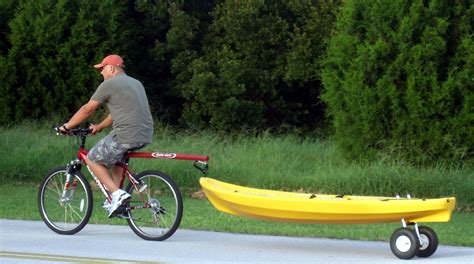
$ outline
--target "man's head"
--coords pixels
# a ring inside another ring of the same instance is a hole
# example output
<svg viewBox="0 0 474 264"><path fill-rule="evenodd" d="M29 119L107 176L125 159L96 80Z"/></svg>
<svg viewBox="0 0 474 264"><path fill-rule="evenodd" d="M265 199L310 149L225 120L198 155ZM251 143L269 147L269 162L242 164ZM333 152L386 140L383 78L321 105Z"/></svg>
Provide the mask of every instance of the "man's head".
<svg viewBox="0 0 474 264"><path fill-rule="evenodd" d="M94 67L101 70L101 73L104 78L104 80L106 80L114 76L118 73L122 73L125 66L122 58L118 55L108 55L103 59L101 63L94 65Z"/></svg>

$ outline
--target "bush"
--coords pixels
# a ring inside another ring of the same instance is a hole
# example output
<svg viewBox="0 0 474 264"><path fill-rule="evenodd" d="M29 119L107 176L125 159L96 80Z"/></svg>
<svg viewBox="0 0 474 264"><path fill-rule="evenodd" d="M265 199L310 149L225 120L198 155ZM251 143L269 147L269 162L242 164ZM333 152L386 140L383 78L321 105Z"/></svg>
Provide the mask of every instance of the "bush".
<svg viewBox="0 0 474 264"><path fill-rule="evenodd" d="M11 19L12 20L15 1L13 0L4 0L0 2L0 55L5 54L10 46L8 39L9 30L8 28L8 24Z"/></svg>
<svg viewBox="0 0 474 264"><path fill-rule="evenodd" d="M322 116L323 108L317 103L321 89L319 74L319 59L324 50L325 37L332 27L335 10L339 1L315 4L309 2L289 1L284 3L269 1L225 1L213 10L213 21L204 40L203 54L192 62L188 81L183 87L183 96L185 100L183 119L188 126L195 128L213 128L226 131L250 128L264 129L282 126L313 127L321 123L316 118Z"/></svg>
<svg viewBox="0 0 474 264"><path fill-rule="evenodd" d="M305 2L293 0L284 2L264 1L130 1L126 3L109 0L99 2L42 0L38 1L22 1L14 8L13 1L2 1L0 27L5 34L0 36L0 63L5 71L0 72L1 90L6 96L0 99L1 125L16 121L71 114L87 99L100 81L100 77L91 66L108 53L119 53L126 56L127 73L143 81L155 117L169 124L180 124L193 128L213 128L225 131L242 129L263 130L270 128L311 128L323 126L324 107L319 98L322 89L319 72L328 37L335 19L334 14L342 1Z"/></svg>
<svg viewBox="0 0 474 264"><path fill-rule="evenodd" d="M362 0L346 2L336 24L336 31L331 39L322 74L323 83L326 89L322 98L328 105L328 114L332 118L335 132L334 137L338 145L352 157L373 156L379 150L388 150L395 154L416 162L426 163L439 159L451 161L460 161L472 158L474 144L473 121L473 88L472 73L474 69L473 59L474 49L472 34L474 7L469 1L457 1L453 3L438 0L428 1L374 1Z"/></svg>
<svg viewBox="0 0 474 264"><path fill-rule="evenodd" d="M9 37L11 44L6 60L0 61L0 63L8 65L8 73L12 76L2 89L9 97L0 102L4 112L0 123L4 124L14 120L21 120L25 118L40 118L59 114L65 116L69 115L88 99L100 80L100 76L92 66L103 58L107 53L119 52L118 47L127 37L127 31L119 27L121 11L124 7L110 0L97 2L83 1L43 1L22 1L9 25L11 30Z"/></svg>

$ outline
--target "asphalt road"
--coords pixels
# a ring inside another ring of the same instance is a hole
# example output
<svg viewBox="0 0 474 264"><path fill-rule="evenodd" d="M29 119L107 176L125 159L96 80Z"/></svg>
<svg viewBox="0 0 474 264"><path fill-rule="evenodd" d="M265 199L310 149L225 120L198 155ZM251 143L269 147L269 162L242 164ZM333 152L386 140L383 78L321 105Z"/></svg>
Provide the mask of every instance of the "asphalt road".
<svg viewBox="0 0 474 264"><path fill-rule="evenodd" d="M397 259L392 253L387 242L370 242L313 238L304 238L248 235L186 230L179 230L169 239L163 242L152 242L143 240L134 234L128 226L98 225L88 225L80 232L75 235L69 236L59 235L49 230L43 222L6 220L0 219L0 263L69 263L73 262L92 263L248 263L392 263L460 263L467 264L474 263L474 248L445 246L440 245L437 252L427 259L415 258L409 261Z"/></svg>

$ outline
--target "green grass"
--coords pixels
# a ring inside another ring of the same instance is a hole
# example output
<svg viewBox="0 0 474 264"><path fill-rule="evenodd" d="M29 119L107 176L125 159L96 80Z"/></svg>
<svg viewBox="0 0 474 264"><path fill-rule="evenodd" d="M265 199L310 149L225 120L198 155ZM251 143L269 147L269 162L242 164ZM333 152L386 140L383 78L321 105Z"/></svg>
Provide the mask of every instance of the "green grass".
<svg viewBox="0 0 474 264"><path fill-rule="evenodd" d="M400 227L399 223L360 225L299 224L281 223L242 218L221 213L212 207L207 200L191 199L189 195L185 195L184 202L185 209L183 218L180 228L187 229L207 230L240 233L260 234L290 236L321 237L348 239L387 241L394 230ZM41 220L37 206L37 196L38 186L31 184L22 184L18 185L0 185L0 197L4 202L0 204L0 218L7 219ZM456 212L449 223L428 223L437 233L442 245L474 246L474 230L472 226L474 219L474 213ZM89 223L100 224L117 224L126 225L126 221L119 219L108 219L105 210L100 207L104 199L100 192L94 192L94 210Z"/></svg>
<svg viewBox="0 0 474 264"><path fill-rule="evenodd" d="M383 158L373 161L358 162L345 160L330 141L310 138L301 138L293 135L275 136L264 134L257 136L240 136L228 137L211 133L192 133L171 131L157 126L153 145L147 146L146 151L157 151L210 155L210 166L209 177L236 184L269 189L334 194L350 193L356 195L393 196L397 193L403 196L409 193L414 197L432 198L450 196L456 196L458 208L470 212L474 206L474 167L452 167L443 165L421 168L408 165L402 161ZM64 165L75 156L77 145L74 137L57 137L49 126L39 123L27 123L9 128L0 128L0 183L13 180L39 183L50 169L59 165ZM191 167L192 161L148 159L138 159L131 162L132 169L138 172L147 169L156 169L171 175L181 189L198 190L200 173ZM89 137L87 146L91 146L105 134Z"/></svg>

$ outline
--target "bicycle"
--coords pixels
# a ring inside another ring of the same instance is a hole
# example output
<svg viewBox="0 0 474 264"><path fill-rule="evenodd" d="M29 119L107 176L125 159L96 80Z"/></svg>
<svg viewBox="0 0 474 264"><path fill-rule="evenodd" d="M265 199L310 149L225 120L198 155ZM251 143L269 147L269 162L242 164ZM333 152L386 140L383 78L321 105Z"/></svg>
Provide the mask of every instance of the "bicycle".
<svg viewBox="0 0 474 264"><path fill-rule="evenodd" d="M126 219L131 229L140 237L146 240L162 241L173 235L180 225L183 212L183 205L182 196L178 187L171 177L162 172L154 170L143 171L137 174L132 172L128 166L130 159L135 158L193 160L195 168L206 174L208 169L208 156L154 152L137 152L129 151L124 156L125 162L116 164L124 169L120 185L122 189L126 178L129 183L125 191L132 195L131 200L119 208L119 216ZM110 203L111 195L107 192L105 187L89 169L84 158L88 152L85 148L86 136L92 132L89 128L77 128L69 131L66 135L78 137L78 145L77 158L72 160L65 166L60 166L53 169L47 174L40 184L38 196L38 204L40 215L47 226L56 233L66 235L72 235L82 230L88 222L92 213L93 203L91 186L81 172L82 165L86 166L103 194ZM60 134L59 127L55 126L56 133Z"/></svg>

